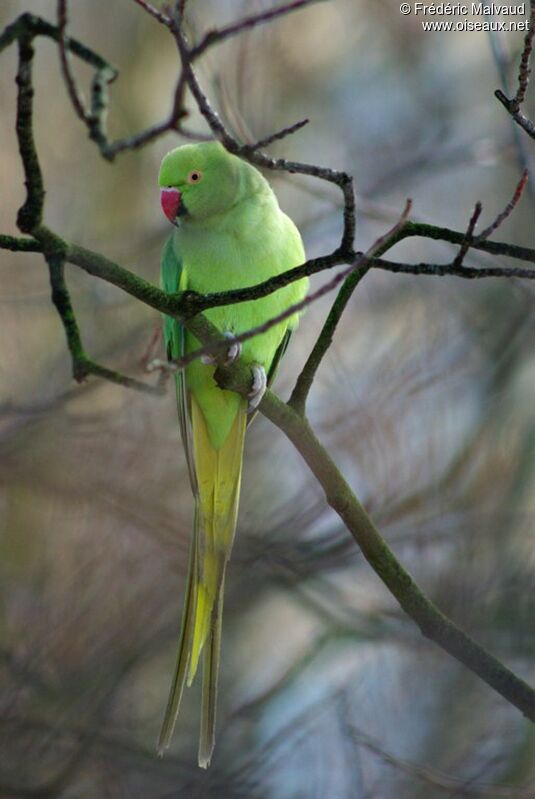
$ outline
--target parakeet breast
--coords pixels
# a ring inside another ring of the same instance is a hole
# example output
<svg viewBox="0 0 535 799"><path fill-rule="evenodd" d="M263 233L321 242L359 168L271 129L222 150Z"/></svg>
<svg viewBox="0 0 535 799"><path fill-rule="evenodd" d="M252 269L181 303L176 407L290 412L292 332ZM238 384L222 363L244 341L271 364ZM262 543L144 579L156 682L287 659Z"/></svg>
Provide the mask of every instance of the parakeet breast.
<svg viewBox="0 0 535 799"><path fill-rule="evenodd" d="M209 225L185 223L177 233L178 245L182 255L187 287L202 294L229 290L254 285L304 262L304 252L299 234L290 219L268 198L252 207L250 203L242 202L238 208L226 214L224 220L214 220ZM300 281L258 300L210 309L206 315L221 331L241 333L272 318L302 297L306 289L305 281ZM259 363L267 369L288 324L287 320L263 334L244 343L243 356L246 361Z"/></svg>

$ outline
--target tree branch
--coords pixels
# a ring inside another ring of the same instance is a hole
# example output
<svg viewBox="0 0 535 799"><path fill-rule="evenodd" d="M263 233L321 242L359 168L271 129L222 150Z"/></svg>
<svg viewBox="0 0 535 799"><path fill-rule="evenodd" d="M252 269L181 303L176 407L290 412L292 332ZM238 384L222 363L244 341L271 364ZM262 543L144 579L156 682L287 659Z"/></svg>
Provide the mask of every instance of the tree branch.
<svg viewBox="0 0 535 799"><path fill-rule="evenodd" d="M530 4L531 9L529 29L525 37L523 50L519 69L517 89L514 97L509 99L501 89L495 90L495 95L513 119L530 137L535 138L535 125L521 110L521 106L524 102L529 83L531 71L530 65L533 45L533 38L535 34L535 3L531 0Z"/></svg>
<svg viewBox="0 0 535 799"><path fill-rule="evenodd" d="M81 94L78 89L74 76L71 69L70 58L66 43L66 32L68 20L67 0L58 0L57 12L58 24L58 32L59 36L58 41L62 73L72 105L79 118L86 124L89 122L89 115L85 107L85 103Z"/></svg>
<svg viewBox="0 0 535 799"><path fill-rule="evenodd" d="M474 230L482 210L482 206L481 202L477 202L471 217L460 248L453 262L452 267L457 270L461 268L465 257L472 243Z"/></svg>
<svg viewBox="0 0 535 799"><path fill-rule="evenodd" d="M352 177L344 172L325 167L282 159L275 159L258 151L257 145L240 144L225 127L220 117L213 108L208 98L201 88L193 67L193 57L194 49L190 50L180 24L172 23L172 29L181 58L184 78L196 102L200 112L207 122L214 136L221 141L228 151L241 157L257 166L273 170L284 171L312 176L334 184L342 191L344 202L344 228L339 253L352 253L355 234L355 201Z"/></svg>
<svg viewBox="0 0 535 799"><path fill-rule="evenodd" d="M15 252L35 252L42 253L42 247L39 242L32 238L23 238L0 234L0 249L4 249Z"/></svg>
<svg viewBox="0 0 535 799"><path fill-rule="evenodd" d="M268 146L273 143L295 133L305 126L311 121L307 118L305 118L272 134L269 135L253 144L243 145L242 150L244 152L253 152Z"/></svg>
<svg viewBox="0 0 535 799"><path fill-rule="evenodd" d="M305 414L307 399L317 372L322 360L332 343L336 329L346 307L356 287L369 269L370 258L376 253L384 251L388 249L390 241L394 239L406 222L412 206L412 202L409 198L398 221L391 230L379 238L374 243L362 257L356 261L354 269L347 275L313 348L298 377L288 404L301 415Z"/></svg>
<svg viewBox="0 0 535 799"><path fill-rule="evenodd" d="M355 496L328 453L317 439L307 420L268 391L259 406L260 411L284 432L299 452L322 487L329 505L339 516L361 549L366 559L409 617L417 624L423 634L463 664L517 708L531 721L535 721L535 690L474 641L442 613L420 589L392 552ZM241 363L227 368L220 368L216 374L224 388L245 393L247 389L248 369L244 373Z"/></svg>
<svg viewBox="0 0 535 799"><path fill-rule="evenodd" d="M62 323L66 337L68 349L71 355L73 377L78 382L82 382L90 375L102 378L119 385L149 394L163 394L163 382L159 381L158 385L153 386L102 366L88 358L84 350L78 326L65 280L64 273L64 260L63 255L50 254L46 258L49 269L50 282L52 291L52 301L57 311Z"/></svg>
<svg viewBox="0 0 535 799"><path fill-rule="evenodd" d="M356 728L348 719L344 719L344 728L355 745L366 749L378 757L383 763L396 769L403 773L421 781L434 789L446 792L450 799L462 797L479 797L479 799L535 799L533 788L529 786L495 784L455 778L444 772L399 758L388 752L380 745L361 730Z"/></svg>
<svg viewBox="0 0 535 799"><path fill-rule="evenodd" d="M478 242L484 241L492 235L510 215L519 203L529 178L529 170L525 168L520 179L515 188L512 198L500 213L496 217L492 223L480 233L472 243L472 246Z"/></svg>
<svg viewBox="0 0 535 799"><path fill-rule="evenodd" d="M145 10L149 14L158 21L168 27L171 23L171 19L167 15L160 12L146 0L134 0L134 2Z"/></svg>
<svg viewBox="0 0 535 799"><path fill-rule="evenodd" d="M517 278L535 280L535 270L530 269L503 267L454 267L452 263L442 264L421 263L417 264L402 263L378 258L371 258L368 266L394 273L424 276L447 277L456 277L466 279L495 278Z"/></svg>
<svg viewBox="0 0 535 799"><path fill-rule="evenodd" d="M191 49L190 56L192 60L197 58L205 52L208 47L221 42L233 36L263 24L270 22L279 17L301 9L324 0L293 0L295 1L248 17L244 17L236 22L218 29L209 30L203 37L200 42Z"/></svg>
<svg viewBox="0 0 535 799"><path fill-rule="evenodd" d="M18 42L19 50L19 63L16 78L17 90L17 105L16 128L18 144L24 171L26 192L26 200L17 213L17 225L22 233L33 233L34 229L41 224L45 193L41 171L36 151L33 133L33 95L32 74L34 50L32 44L30 35L20 35Z"/></svg>

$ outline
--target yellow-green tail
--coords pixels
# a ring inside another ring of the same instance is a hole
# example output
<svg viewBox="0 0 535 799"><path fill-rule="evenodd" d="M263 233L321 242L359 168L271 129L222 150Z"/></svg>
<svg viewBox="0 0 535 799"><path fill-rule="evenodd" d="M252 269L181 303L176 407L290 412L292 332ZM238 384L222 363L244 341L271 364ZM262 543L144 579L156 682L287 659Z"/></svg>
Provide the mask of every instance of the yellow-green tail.
<svg viewBox="0 0 535 799"><path fill-rule="evenodd" d="M191 397L191 417L198 495L196 501L193 538L190 553L186 594L175 672L158 744L160 755L169 746L180 704L184 685L191 685L202 655L203 663L201 722L199 748L199 765L205 768L209 765L214 745L217 692L225 571L231 550L237 521L244 440L247 416L246 401L241 404L229 434L223 445L217 450L211 445L204 417L194 397Z"/></svg>

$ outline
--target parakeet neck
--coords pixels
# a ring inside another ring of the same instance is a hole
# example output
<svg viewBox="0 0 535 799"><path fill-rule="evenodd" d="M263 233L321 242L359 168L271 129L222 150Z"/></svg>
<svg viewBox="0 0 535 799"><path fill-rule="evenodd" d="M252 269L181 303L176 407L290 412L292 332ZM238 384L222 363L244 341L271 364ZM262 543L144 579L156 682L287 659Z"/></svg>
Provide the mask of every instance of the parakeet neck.
<svg viewBox="0 0 535 799"><path fill-rule="evenodd" d="M234 235L235 231L240 237L243 233L245 221L255 226L261 224L264 216L269 216L280 212L277 200L267 181L255 169L241 171L240 181L234 204L221 213L213 214L207 217L196 217L184 218L180 224L180 230L186 239L191 235L197 237L206 233L212 234L218 232Z"/></svg>
<svg viewBox="0 0 535 799"><path fill-rule="evenodd" d="M256 168L246 162L241 161L239 167L238 188L237 197L238 201L245 199L251 199L258 195L267 194L273 197L276 203L275 196L268 182Z"/></svg>

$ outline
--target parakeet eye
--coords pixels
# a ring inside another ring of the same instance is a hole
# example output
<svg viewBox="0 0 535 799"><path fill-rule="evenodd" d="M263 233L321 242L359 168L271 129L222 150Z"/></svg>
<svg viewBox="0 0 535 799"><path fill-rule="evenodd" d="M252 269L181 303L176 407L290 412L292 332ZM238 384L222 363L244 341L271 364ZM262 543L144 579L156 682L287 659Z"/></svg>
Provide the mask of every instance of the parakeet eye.
<svg viewBox="0 0 535 799"><path fill-rule="evenodd" d="M203 173L201 171L197 170L192 170L189 174L187 178L187 182L190 184L194 184L199 182L202 178L203 177Z"/></svg>

